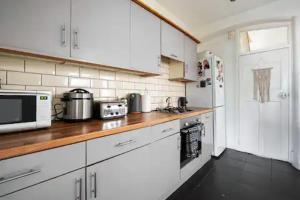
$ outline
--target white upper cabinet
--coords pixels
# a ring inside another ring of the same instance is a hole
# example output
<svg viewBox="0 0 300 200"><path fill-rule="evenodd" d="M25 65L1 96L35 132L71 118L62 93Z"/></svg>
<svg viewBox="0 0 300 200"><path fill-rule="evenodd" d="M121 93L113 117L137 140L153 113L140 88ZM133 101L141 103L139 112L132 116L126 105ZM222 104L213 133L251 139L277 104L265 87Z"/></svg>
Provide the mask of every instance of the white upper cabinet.
<svg viewBox="0 0 300 200"><path fill-rule="evenodd" d="M161 35L162 55L176 60L184 62L184 34L170 25L163 21L161 21Z"/></svg>
<svg viewBox="0 0 300 200"><path fill-rule="evenodd" d="M134 69L147 72L154 73L159 73L160 59L161 52L160 51L160 19L155 16L140 6L133 2L131 4L131 65Z"/></svg>
<svg viewBox="0 0 300 200"><path fill-rule="evenodd" d="M184 70L184 78L188 80L195 81L197 80L197 58L197 43L195 42L191 39L186 36L185 35L184 42L184 46L185 58L184 63L185 61Z"/></svg>
<svg viewBox="0 0 300 200"><path fill-rule="evenodd" d="M64 57L68 57L70 48L69 47L70 13L70 0L1 0L0 5L0 44L1 48L6 48L54 56Z"/></svg>
<svg viewBox="0 0 300 200"><path fill-rule="evenodd" d="M71 57L108 66L120 67L125 68L129 68L130 64L130 0L72 0L72 22L71 33L72 37L71 48Z"/></svg>

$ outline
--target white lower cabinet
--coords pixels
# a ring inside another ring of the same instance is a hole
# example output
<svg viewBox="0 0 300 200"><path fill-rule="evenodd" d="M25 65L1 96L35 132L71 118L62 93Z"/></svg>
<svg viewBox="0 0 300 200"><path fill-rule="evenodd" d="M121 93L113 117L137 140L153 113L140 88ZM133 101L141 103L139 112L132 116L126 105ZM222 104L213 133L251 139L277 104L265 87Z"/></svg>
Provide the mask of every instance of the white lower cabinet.
<svg viewBox="0 0 300 200"><path fill-rule="evenodd" d="M102 162L91 166L87 168L87 199L90 200L94 199L109 200L152 200L149 188L151 180L156 177L150 177L149 170L150 172L150 152L149 145L146 146L142 147Z"/></svg>
<svg viewBox="0 0 300 200"><path fill-rule="evenodd" d="M85 200L85 169L81 169L76 171L50 180L28 188L11 194L0 198L0 200Z"/></svg>
<svg viewBox="0 0 300 200"><path fill-rule="evenodd" d="M148 190L152 196L151 200L165 199L172 193L175 191L178 186L180 179L180 134L178 133L168 137L155 142L150 145L150 161L151 159L150 167L151 165L150 172L150 179L151 186Z"/></svg>
<svg viewBox="0 0 300 200"><path fill-rule="evenodd" d="M204 124L205 129L203 134L202 137L202 152L201 156L204 162L204 164L210 160L213 150L213 113L211 112L203 115L202 116L202 121Z"/></svg>

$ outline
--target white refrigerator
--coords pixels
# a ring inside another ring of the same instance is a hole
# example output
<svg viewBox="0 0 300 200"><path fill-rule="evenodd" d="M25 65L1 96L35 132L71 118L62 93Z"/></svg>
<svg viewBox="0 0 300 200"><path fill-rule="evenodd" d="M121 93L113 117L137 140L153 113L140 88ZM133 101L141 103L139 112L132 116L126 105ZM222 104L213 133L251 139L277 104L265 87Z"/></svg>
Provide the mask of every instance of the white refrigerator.
<svg viewBox="0 0 300 200"><path fill-rule="evenodd" d="M213 156L219 157L226 148L226 138L225 115L225 105L224 82L224 65L223 60L210 52L204 52L199 54L198 78L197 82L189 83L186 84L186 95L188 102L188 107L203 107L212 108L214 111L214 145Z"/></svg>

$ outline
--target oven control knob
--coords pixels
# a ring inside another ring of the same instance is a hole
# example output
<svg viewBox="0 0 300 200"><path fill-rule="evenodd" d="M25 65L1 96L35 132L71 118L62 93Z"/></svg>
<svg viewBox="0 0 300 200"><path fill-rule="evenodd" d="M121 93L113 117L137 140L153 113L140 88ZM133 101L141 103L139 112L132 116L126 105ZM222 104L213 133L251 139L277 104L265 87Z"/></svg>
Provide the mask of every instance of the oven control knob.
<svg viewBox="0 0 300 200"><path fill-rule="evenodd" d="M187 122L183 124L185 125L183 126L189 126L189 123Z"/></svg>
<svg viewBox="0 0 300 200"><path fill-rule="evenodd" d="M202 121L198 118L197 117L196 122L200 122Z"/></svg>

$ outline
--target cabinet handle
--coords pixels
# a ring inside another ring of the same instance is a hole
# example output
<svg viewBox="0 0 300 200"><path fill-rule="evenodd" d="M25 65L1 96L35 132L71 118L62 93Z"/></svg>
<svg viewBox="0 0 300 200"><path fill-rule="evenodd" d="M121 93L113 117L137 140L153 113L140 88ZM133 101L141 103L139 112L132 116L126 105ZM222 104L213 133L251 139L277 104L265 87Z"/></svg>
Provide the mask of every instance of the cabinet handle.
<svg viewBox="0 0 300 200"><path fill-rule="evenodd" d="M74 39L74 47L75 49L79 49L79 31L78 30L74 30L73 34L74 36L73 35Z"/></svg>
<svg viewBox="0 0 300 200"><path fill-rule="evenodd" d="M171 57L173 57L177 58L178 56L174 54L171 54Z"/></svg>
<svg viewBox="0 0 300 200"><path fill-rule="evenodd" d="M115 145L115 147L120 147L124 146L129 145L136 142L137 141L131 140L127 140L129 141L122 142Z"/></svg>
<svg viewBox="0 0 300 200"><path fill-rule="evenodd" d="M173 128L167 128L169 129L165 129L161 132L164 133L169 132L173 130Z"/></svg>
<svg viewBox="0 0 300 200"><path fill-rule="evenodd" d="M177 139L177 149L180 150L181 150L181 139L180 135Z"/></svg>
<svg viewBox="0 0 300 200"><path fill-rule="evenodd" d="M91 186L91 190L90 192L91 198L97 198L97 177L96 172L92 174L91 175L91 185L93 184L92 188Z"/></svg>
<svg viewBox="0 0 300 200"><path fill-rule="evenodd" d="M75 184L75 200L81 200L82 196L82 178L78 178L80 179L76 179Z"/></svg>
<svg viewBox="0 0 300 200"><path fill-rule="evenodd" d="M161 58L162 57L158 56L158 67L162 66L161 65Z"/></svg>
<svg viewBox="0 0 300 200"><path fill-rule="evenodd" d="M30 169L29 171L22 173L12 177L1 177L0 180L0 184L1 184L12 181L18 179L28 176L42 172L40 171L42 170L38 170Z"/></svg>
<svg viewBox="0 0 300 200"><path fill-rule="evenodd" d="M205 138L206 134L206 128L203 124L203 135Z"/></svg>
<svg viewBox="0 0 300 200"><path fill-rule="evenodd" d="M66 46L66 28L65 24L61 26L61 44L62 46Z"/></svg>

